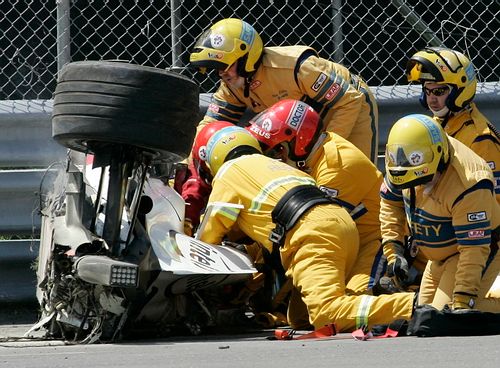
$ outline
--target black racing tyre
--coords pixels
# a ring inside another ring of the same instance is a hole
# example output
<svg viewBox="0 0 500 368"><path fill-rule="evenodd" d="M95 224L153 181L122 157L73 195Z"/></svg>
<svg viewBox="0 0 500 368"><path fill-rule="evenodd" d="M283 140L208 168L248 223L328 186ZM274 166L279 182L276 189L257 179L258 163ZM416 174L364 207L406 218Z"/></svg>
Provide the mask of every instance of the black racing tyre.
<svg viewBox="0 0 500 368"><path fill-rule="evenodd" d="M60 72L54 96L52 120L52 137L64 146L82 152L96 153L96 147L101 147L101 143L124 145L138 147L154 154L157 158L178 161L189 155L199 119L199 88L193 81L179 74L156 68L111 61L81 61L67 64Z"/></svg>

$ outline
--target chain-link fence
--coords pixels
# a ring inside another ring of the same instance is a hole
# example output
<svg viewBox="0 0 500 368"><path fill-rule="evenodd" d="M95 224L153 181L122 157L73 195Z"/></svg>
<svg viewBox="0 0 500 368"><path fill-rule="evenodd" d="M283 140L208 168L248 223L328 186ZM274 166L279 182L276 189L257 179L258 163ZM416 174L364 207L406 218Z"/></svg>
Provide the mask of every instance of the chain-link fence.
<svg viewBox="0 0 500 368"><path fill-rule="evenodd" d="M370 1L324 0L257 1L229 0L56 0L36 1L0 0L0 30L0 73L1 99L51 99L58 70L67 62L85 60L118 59L155 67L177 70L200 83L202 92L214 92L217 77L212 74L204 76L187 69L189 54L198 36L215 21L229 17L238 17L252 24L261 35L266 46L301 44L312 46L324 57L342 63L365 78L371 86L387 86L406 84L404 69L407 60L411 54L427 45L442 45L463 51L473 60L481 82L496 82L500 89L500 43L498 32L500 25L500 2L496 0L374 0Z"/></svg>

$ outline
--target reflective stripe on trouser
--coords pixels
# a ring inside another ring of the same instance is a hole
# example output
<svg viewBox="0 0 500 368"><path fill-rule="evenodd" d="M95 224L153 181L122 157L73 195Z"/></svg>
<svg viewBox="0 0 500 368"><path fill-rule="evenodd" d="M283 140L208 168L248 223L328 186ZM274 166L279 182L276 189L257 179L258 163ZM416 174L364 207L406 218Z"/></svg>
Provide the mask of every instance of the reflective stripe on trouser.
<svg viewBox="0 0 500 368"><path fill-rule="evenodd" d="M300 293L308 311L310 322L315 328L319 328L329 323L335 322L339 331L352 331L357 327L357 323L372 325L389 323L396 319L410 319L412 311L414 293L401 293L374 297L363 295L358 296L346 295L346 275L352 272L358 253L358 235L354 224L346 212L333 205L322 205L314 208L303 217L300 221L290 232L281 253L284 266L287 271L287 276L292 277L294 285ZM331 210L332 206L337 208L336 212Z"/></svg>
<svg viewBox="0 0 500 368"><path fill-rule="evenodd" d="M424 271L419 292L419 304L430 304L436 308L441 309L447 304L451 304L455 282L455 275L457 271L457 267L459 256L458 254L441 263L437 261L429 261ZM475 308L485 312L500 313L500 299L497 294L491 295L488 292L500 271L500 251L489 265L481 280L480 287L476 301Z"/></svg>
<svg viewBox="0 0 500 368"><path fill-rule="evenodd" d="M386 271L386 259L383 255L381 242L377 240L368 243L359 250L358 257L352 271L352 275L348 280L346 287L346 293L350 295L371 294L371 290L375 284ZM295 329L307 329L310 325L309 317L306 306L302 300L298 291L294 288L292 291L289 304L287 319L291 327ZM359 315L359 320L363 319L363 315Z"/></svg>

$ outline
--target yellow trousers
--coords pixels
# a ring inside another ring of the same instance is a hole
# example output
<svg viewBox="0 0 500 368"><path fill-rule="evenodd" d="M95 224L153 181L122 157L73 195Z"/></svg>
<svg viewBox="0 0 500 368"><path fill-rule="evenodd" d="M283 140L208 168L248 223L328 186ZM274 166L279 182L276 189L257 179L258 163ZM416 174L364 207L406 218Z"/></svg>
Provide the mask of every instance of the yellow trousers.
<svg viewBox="0 0 500 368"><path fill-rule="evenodd" d="M347 277L346 289L346 293L352 295L367 294L371 294L371 290L385 272L385 265L386 261L383 255L383 248L380 240L373 240L365 244L360 244L359 251L354 266L351 272Z"/></svg>
<svg viewBox="0 0 500 368"><path fill-rule="evenodd" d="M428 261L423 274L419 295L419 304L430 304L437 309L441 310L447 303L451 305L455 283L455 275L457 271L457 267L459 256L458 254L443 262L439 261ZM475 308L485 312L500 313L500 299L497 294L489 293L490 288L498 275L500 271L500 252L497 252L495 257L488 267L481 280L480 288L476 302Z"/></svg>
<svg viewBox="0 0 500 368"><path fill-rule="evenodd" d="M412 314L414 293L401 293L374 297L370 295L347 295L346 290L347 278L353 271L358 255L359 240L356 226L346 211L335 205L314 206L287 235L285 243L281 250L281 259L287 275L293 280L293 285L307 308L310 323L317 329L329 323L335 323L339 331L351 331L363 325L386 324L396 319L410 319Z"/></svg>

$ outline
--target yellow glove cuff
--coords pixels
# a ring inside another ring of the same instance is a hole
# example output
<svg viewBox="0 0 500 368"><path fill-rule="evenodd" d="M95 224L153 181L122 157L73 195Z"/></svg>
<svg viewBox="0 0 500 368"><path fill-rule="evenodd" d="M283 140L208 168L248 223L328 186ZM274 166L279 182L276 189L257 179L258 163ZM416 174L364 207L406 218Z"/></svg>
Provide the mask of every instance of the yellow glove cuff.
<svg viewBox="0 0 500 368"><path fill-rule="evenodd" d="M473 309L475 305L475 297L469 295L459 294L454 294L453 297L452 310L459 309Z"/></svg>

